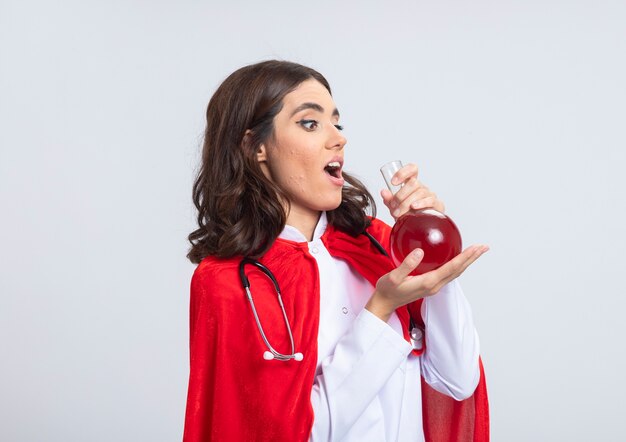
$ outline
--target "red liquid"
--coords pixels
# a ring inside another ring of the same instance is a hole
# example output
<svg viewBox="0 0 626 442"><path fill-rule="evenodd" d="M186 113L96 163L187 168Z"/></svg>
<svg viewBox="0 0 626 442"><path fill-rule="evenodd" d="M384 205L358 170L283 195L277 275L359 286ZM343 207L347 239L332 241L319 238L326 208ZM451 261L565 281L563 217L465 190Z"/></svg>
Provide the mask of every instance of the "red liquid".
<svg viewBox="0 0 626 442"><path fill-rule="evenodd" d="M460 253L462 248L461 236L457 227L449 217L433 209L424 209L409 212L398 219L391 232L391 254L395 264L399 265L410 252L417 248L421 248L424 252L424 256L420 264L411 274L416 275L422 274L435 269L452 259Z"/></svg>

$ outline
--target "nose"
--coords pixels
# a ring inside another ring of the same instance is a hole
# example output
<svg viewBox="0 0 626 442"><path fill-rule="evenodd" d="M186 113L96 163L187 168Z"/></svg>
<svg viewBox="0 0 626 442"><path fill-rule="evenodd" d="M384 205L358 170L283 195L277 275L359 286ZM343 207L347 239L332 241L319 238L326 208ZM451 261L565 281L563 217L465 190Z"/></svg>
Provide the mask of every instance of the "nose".
<svg viewBox="0 0 626 442"><path fill-rule="evenodd" d="M346 138L340 130L333 125L331 125L330 133L329 138L327 144L327 149L343 149L343 148L347 142Z"/></svg>

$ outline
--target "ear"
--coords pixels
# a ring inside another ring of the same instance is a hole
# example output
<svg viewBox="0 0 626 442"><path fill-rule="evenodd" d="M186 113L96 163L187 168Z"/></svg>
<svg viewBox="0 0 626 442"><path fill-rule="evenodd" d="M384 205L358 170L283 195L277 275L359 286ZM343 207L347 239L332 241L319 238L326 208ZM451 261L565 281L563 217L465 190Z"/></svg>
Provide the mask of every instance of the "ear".
<svg viewBox="0 0 626 442"><path fill-rule="evenodd" d="M257 161L260 162L266 162L267 160L267 156L266 149L264 144L261 144L257 150ZM250 129L248 129L244 134L241 145L244 146L250 143L251 143L252 133Z"/></svg>
<svg viewBox="0 0 626 442"><path fill-rule="evenodd" d="M267 160L267 155L266 148L264 144L261 144L258 149L257 152L257 161L261 163L266 162Z"/></svg>
<svg viewBox="0 0 626 442"><path fill-rule="evenodd" d="M272 181L271 174L268 164L267 150L264 144L261 144L257 150L257 159L260 168L263 173L268 180Z"/></svg>

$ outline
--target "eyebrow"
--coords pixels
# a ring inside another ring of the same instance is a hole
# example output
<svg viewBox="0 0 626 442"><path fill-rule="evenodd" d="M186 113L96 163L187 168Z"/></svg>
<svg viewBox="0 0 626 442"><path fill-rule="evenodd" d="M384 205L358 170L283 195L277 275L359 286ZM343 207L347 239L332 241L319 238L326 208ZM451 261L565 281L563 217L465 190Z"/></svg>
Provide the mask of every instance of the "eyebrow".
<svg viewBox="0 0 626 442"><path fill-rule="evenodd" d="M292 117L299 112L306 109L312 109L321 113L325 112L324 111L324 108L320 105L316 103L309 102L305 102L297 107L292 113L291 115ZM335 108L332 113L332 116L336 116L338 117L340 116L339 112L337 108Z"/></svg>

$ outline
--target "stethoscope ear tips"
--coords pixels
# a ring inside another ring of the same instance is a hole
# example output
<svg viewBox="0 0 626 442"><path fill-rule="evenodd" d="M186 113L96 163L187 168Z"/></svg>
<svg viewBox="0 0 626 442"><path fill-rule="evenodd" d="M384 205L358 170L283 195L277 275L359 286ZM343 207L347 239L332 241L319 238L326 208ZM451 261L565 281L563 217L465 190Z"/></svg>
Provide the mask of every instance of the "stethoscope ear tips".
<svg viewBox="0 0 626 442"><path fill-rule="evenodd" d="M270 360L274 359L274 355L269 351L265 351L263 354L263 358L266 360Z"/></svg>
<svg viewBox="0 0 626 442"><path fill-rule="evenodd" d="M294 355L294 359L297 361L302 361L303 359L303 354L301 353L295 353Z"/></svg>

